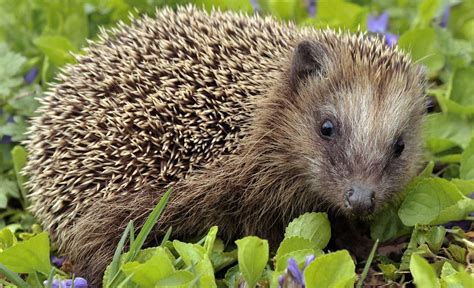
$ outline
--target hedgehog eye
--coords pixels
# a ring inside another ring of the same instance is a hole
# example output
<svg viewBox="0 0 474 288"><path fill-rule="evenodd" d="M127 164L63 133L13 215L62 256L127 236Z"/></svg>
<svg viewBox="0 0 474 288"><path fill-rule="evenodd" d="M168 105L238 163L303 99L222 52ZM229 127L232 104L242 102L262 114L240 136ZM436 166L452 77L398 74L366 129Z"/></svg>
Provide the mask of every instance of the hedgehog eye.
<svg viewBox="0 0 474 288"><path fill-rule="evenodd" d="M335 131L334 124L328 119L324 121L321 126L320 132L323 138L328 139L332 137Z"/></svg>
<svg viewBox="0 0 474 288"><path fill-rule="evenodd" d="M401 137L397 139L397 142L396 140L393 150L394 148L394 156L397 158L401 155L405 147L405 145L402 138Z"/></svg>

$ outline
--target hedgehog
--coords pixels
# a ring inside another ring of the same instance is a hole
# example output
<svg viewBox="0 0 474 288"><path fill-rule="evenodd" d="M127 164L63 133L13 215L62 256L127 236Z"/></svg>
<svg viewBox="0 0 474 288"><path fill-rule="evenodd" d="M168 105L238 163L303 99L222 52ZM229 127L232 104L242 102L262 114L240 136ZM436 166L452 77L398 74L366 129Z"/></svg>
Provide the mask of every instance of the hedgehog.
<svg viewBox="0 0 474 288"><path fill-rule="evenodd" d="M37 117L33 119L27 144L29 160L24 172L29 175L31 210L73 264L75 272L97 285L125 227L131 219L139 228L166 190L172 187L172 195L147 244L151 245L171 226L175 238L188 239L205 233L209 227L217 225L224 240L229 241L249 234L269 239L273 248L282 239L284 228L290 220L305 212L317 211L328 212L336 231L352 231L337 240L346 239L350 248L361 241L354 228L385 207L419 170L421 160L420 129L424 113L425 73L406 54L367 34L300 27L262 16L216 10L205 12L192 5L173 9L158 9L155 16L144 16L105 32L80 55L76 56L77 62L64 68L44 97Z"/></svg>

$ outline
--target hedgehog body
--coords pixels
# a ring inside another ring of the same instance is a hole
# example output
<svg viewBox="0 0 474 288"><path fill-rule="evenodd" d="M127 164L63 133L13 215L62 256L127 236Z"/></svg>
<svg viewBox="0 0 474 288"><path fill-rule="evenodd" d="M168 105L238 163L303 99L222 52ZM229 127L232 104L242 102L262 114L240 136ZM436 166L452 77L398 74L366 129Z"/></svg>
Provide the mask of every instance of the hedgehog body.
<svg viewBox="0 0 474 288"><path fill-rule="evenodd" d="M419 160L419 128L423 112L423 77L421 71L402 53L362 34L354 35L326 30L302 29L267 18L215 11L209 14L189 6L175 10L161 9L154 18L145 17L102 34L101 39L90 46L74 65L66 67L43 101L39 116L34 119L28 146L30 154L26 171L30 177L32 211L60 245L60 249L74 262L77 271L97 283L127 222L133 219L138 227L167 188L173 186L172 197L155 231L158 236L172 225L175 237L185 238L203 233L212 225L218 225L223 237L228 240L248 234L256 234L277 242L290 218L308 211L326 211L351 217L362 207L351 206L353 195L368 198L372 208L379 209L417 172Z"/></svg>

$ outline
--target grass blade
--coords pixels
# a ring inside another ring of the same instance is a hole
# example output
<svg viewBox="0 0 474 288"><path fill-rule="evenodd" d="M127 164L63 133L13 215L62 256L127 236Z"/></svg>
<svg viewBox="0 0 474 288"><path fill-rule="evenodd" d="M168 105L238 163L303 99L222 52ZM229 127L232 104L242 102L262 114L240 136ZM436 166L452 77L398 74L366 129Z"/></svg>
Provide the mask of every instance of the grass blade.
<svg viewBox="0 0 474 288"><path fill-rule="evenodd" d="M133 221L130 221L127 225L125 230L121 237L114 254L113 259L111 263L111 268L108 280L108 281L109 286L115 276L119 271L120 261L120 257L122 253L124 246L131 229L133 228Z"/></svg>
<svg viewBox="0 0 474 288"><path fill-rule="evenodd" d="M12 271L2 264L0 264L0 274L2 274L10 281L15 285L22 288L26 287L30 288L31 286L20 277L19 275Z"/></svg>
<svg viewBox="0 0 474 288"><path fill-rule="evenodd" d="M363 282L364 282L367 275L375 254L379 241L379 239L377 239L374 244L371 251L363 270L363 271L359 280L356 287L358 288L362 288L363 286Z"/></svg>
<svg viewBox="0 0 474 288"><path fill-rule="evenodd" d="M149 216L130 248L128 256L125 262L133 261L137 255L144 243L147 237L158 220L166 205L170 197L171 187L162 197Z"/></svg>
<svg viewBox="0 0 474 288"><path fill-rule="evenodd" d="M161 243L160 246L163 246L169 239L172 231L172 227L169 227L166 233L163 238Z"/></svg>
<svg viewBox="0 0 474 288"><path fill-rule="evenodd" d="M48 277L47 282L47 288L52 288L53 280L55 272L55 268L53 266Z"/></svg>

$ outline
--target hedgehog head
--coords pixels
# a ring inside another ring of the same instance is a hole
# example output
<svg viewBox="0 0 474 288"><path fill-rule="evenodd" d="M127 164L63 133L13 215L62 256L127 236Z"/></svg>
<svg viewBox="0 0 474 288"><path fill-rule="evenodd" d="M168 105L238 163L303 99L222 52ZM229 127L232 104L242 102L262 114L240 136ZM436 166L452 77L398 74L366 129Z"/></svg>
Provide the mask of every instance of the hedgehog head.
<svg viewBox="0 0 474 288"><path fill-rule="evenodd" d="M300 203L309 202L312 194L316 203L322 203L347 216L365 217L371 215L396 195L419 170L421 151L420 128L424 112L424 92L425 80L423 69L411 63L409 57L400 52L364 35L353 35L328 31L321 34L320 38L303 40L297 43L282 82L274 88L275 100L281 104L266 119L266 129L274 136L272 146L278 148L273 150L292 157L286 159L295 169L292 177L300 179L310 193L301 193L305 197Z"/></svg>

